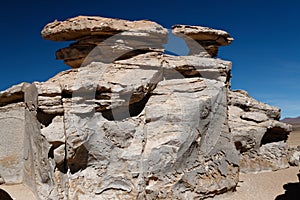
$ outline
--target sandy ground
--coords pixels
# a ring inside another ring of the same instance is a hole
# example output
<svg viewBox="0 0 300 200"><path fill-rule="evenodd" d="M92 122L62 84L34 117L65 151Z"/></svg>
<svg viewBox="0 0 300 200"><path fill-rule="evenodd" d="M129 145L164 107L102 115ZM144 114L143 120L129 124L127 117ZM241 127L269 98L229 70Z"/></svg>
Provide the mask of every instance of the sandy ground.
<svg viewBox="0 0 300 200"><path fill-rule="evenodd" d="M295 131L291 132L288 139L287 144L292 147L295 147L300 145L300 130Z"/></svg>
<svg viewBox="0 0 300 200"><path fill-rule="evenodd" d="M222 195L213 199L218 200L280 200L299 200L300 192L300 184L297 175L299 171L299 167L293 167L287 169L281 170L274 172L266 172L255 174L241 174L239 183L236 192L229 194ZM7 186L1 185L0 187L6 191L16 200L36 200L33 194L27 187L23 185L19 185Z"/></svg>
<svg viewBox="0 0 300 200"><path fill-rule="evenodd" d="M237 191L231 194L226 194L222 196L213 199L222 200L300 200L300 183L297 174L300 176L299 167L290 167L290 168L277 171L273 172L265 172L254 174L240 174L240 180L238 184ZM287 144L292 147L300 146L300 128L295 131L291 132L288 138Z"/></svg>
<svg viewBox="0 0 300 200"><path fill-rule="evenodd" d="M36 200L36 199L32 191L27 187L22 184L18 184L20 185L0 185L0 188L4 190L9 193L11 197L15 200ZM1 200L1 196L0 199Z"/></svg>
<svg viewBox="0 0 300 200"><path fill-rule="evenodd" d="M214 199L219 200L300 200L300 183L297 175L299 172L299 167L290 167L290 168L277 171L273 172L265 172L254 174L240 174L240 180L238 184L237 191L229 194L225 194L214 198ZM5 190L12 196L14 200L36 200L32 192L25 185L19 184L21 185L0 185L0 188ZM296 130L291 133L289 137L287 142L289 145L294 147L300 145L300 130Z"/></svg>
<svg viewBox="0 0 300 200"><path fill-rule="evenodd" d="M281 170L274 172L264 172L256 174L240 174L240 180L238 184L237 191L233 193L214 198L218 200L279 200L300 200L300 184L297 175L299 171L299 167L290 168Z"/></svg>

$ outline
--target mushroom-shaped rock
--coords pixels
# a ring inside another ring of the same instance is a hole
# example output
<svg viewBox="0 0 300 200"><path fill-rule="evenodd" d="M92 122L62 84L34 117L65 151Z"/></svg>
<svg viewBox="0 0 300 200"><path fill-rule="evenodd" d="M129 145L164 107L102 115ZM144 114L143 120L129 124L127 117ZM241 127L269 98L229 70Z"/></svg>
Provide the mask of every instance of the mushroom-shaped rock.
<svg viewBox="0 0 300 200"><path fill-rule="evenodd" d="M174 25L172 28L172 32L173 34L183 38L186 42L190 50L190 55L198 55L203 56L216 57L218 53L218 48L221 46L226 46L230 44L233 40L227 32L222 30L218 30L206 27L199 26L181 25Z"/></svg>
<svg viewBox="0 0 300 200"><path fill-rule="evenodd" d="M75 68L88 65L92 62L98 61L108 63L112 62L116 60L129 58L136 55L154 51L155 52L163 52L163 46L167 41L168 31L160 25L154 22L146 20L132 21L100 17L79 16L63 21L55 21L45 26L41 33L43 38L46 39L56 41L67 41L76 40L76 42L65 48L59 49L56 53L56 58L59 60L64 60L65 64Z"/></svg>
<svg viewBox="0 0 300 200"><path fill-rule="evenodd" d="M103 36L109 36L114 35L118 33L126 31L135 32L141 32L156 35L158 36L163 35L167 35L167 30L160 25L154 22L146 20L132 21L117 19L92 16L79 16L77 17L71 18L64 21L55 21L46 25L43 29L41 33L43 38L46 39L56 41L65 41L76 40L83 37L90 36L98 35Z"/></svg>

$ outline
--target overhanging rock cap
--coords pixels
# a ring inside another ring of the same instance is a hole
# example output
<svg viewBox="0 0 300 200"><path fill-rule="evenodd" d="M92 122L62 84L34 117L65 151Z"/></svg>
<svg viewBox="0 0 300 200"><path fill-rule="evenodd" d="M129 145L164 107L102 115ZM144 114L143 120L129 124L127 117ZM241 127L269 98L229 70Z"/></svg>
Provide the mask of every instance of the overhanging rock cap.
<svg viewBox="0 0 300 200"><path fill-rule="evenodd" d="M226 46L228 45L234 40L226 31L214 29L207 27L198 26L182 25L174 25L173 27L172 25L172 30L173 34L178 35L180 38L180 35L185 35L197 41L215 41L218 45L222 46Z"/></svg>
<svg viewBox="0 0 300 200"><path fill-rule="evenodd" d="M44 27L41 33L43 38L46 39L56 41L66 41L75 40L86 36L95 35L111 36L121 32L127 31L134 32L143 32L148 33L152 35L163 36L167 36L168 31L160 25L154 22L146 20L131 21L118 19L108 18L103 17L85 16L80 16L72 18L63 21L55 21L48 24Z"/></svg>

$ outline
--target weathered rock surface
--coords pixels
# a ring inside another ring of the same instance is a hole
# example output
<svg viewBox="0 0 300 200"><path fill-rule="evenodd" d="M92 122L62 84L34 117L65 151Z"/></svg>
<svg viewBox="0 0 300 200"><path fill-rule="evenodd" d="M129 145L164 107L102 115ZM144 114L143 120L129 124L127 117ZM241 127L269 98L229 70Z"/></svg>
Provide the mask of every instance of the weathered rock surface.
<svg viewBox="0 0 300 200"><path fill-rule="evenodd" d="M0 106L4 106L8 104L22 102L24 102L24 92L26 88L31 84L28 83L20 83L20 84L13 86L12 87L7 89L8 90L2 91L0 93Z"/></svg>
<svg viewBox="0 0 300 200"><path fill-rule="evenodd" d="M54 22L47 24L41 32L44 39L47 39L55 41L65 41L76 40L85 36L102 35L106 35L110 36L119 33L128 31L133 32L142 32L152 34L164 35L168 33L165 28L154 22L146 20L133 21L129 21L125 20L91 16L79 16L77 17L71 18L64 21L59 21L55 20Z"/></svg>
<svg viewBox="0 0 300 200"><path fill-rule="evenodd" d="M5 184L18 184L23 183L32 189L39 198L46 199L57 196L53 188L55 184L53 180L53 175L52 173L54 169L53 163L48 160L48 152L50 148L49 142L41 135L40 128L40 124L36 118L37 100L37 91L34 85L24 84L28 86L24 91L23 102L9 104L0 108L0 115L1 125L0 134L2 138L0 148L0 174ZM12 91L19 93L20 89L12 90L14 87L7 90L8 91ZM14 97L14 92L10 94Z"/></svg>
<svg viewBox="0 0 300 200"><path fill-rule="evenodd" d="M221 46L226 46L230 44L233 40L228 33L222 30L218 30L206 27L197 26L183 25L174 25L172 28L172 33L177 36L183 38L186 42L187 46L188 46L190 51L189 54L192 55L196 55L212 57L216 57L218 53L218 48Z"/></svg>
<svg viewBox="0 0 300 200"><path fill-rule="evenodd" d="M0 176L4 182L12 184L24 184L30 187L38 199L195 199L203 199L234 190L238 182L240 169L244 171L255 171L282 168L287 160L285 139L291 128L283 123L278 122L281 110L256 101L242 91L230 92L231 62L210 58L209 53L186 56L172 56L163 54L159 49L166 40L167 32L164 28L154 22L144 21L131 22L122 20L83 16L60 22L54 22L47 25L42 32L44 38L57 41L76 40L70 47L57 51L57 57L64 60L74 68L60 73L45 82L23 83L0 93L0 116L1 124L0 135L5 139L0 141ZM176 26L172 31L188 36L205 46L210 41L213 48L229 44L232 40L226 32L196 27ZM105 59L100 52L93 53L96 46L107 50ZM119 41L126 46L114 48ZM9 145L14 144L10 151L6 151ZM117 54L109 53L117 50Z"/></svg>
<svg viewBox="0 0 300 200"><path fill-rule="evenodd" d="M56 59L63 60L68 65L74 68L78 68L82 65L86 65L92 62L99 61L109 63L115 60L128 58L136 55L154 51L163 52L163 46L161 46L167 42L167 37L168 31L157 23L145 20L135 21L131 21L99 17L94 17L80 16L61 22L55 21L46 25L42 31L43 38L55 41L61 41L76 40L76 42L71 44L69 47L61 49L56 52Z"/></svg>
<svg viewBox="0 0 300 200"><path fill-rule="evenodd" d="M235 144L241 155L241 164L240 168L242 172L256 172L268 170L276 170L288 167L288 147L286 146L286 142L289 132L291 132L292 128L291 126L278 121L280 117L280 109L257 101L249 96L247 92L239 90L237 91L229 91L229 125Z"/></svg>
<svg viewBox="0 0 300 200"><path fill-rule="evenodd" d="M296 147L290 147L288 150L288 161L291 166L300 166L300 145Z"/></svg>

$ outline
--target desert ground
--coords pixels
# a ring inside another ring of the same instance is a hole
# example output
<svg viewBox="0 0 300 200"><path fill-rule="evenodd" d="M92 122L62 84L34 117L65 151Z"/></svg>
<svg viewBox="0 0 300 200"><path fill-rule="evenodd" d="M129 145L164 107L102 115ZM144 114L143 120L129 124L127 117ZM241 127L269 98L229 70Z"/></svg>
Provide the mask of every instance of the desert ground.
<svg viewBox="0 0 300 200"><path fill-rule="evenodd" d="M214 199L221 200L296 200L300 199L300 176L299 167L290 167L290 168L277 171L273 172L265 172L254 174L240 174L240 180L238 184L237 191L231 194L226 194ZM290 133L287 143L290 147L295 147L300 145L300 125L298 126L294 126L294 131Z"/></svg>
<svg viewBox="0 0 300 200"><path fill-rule="evenodd" d="M290 167L290 168L277 171L273 172L265 172L254 174L240 174L240 180L238 184L237 191L229 194L225 194L214 198L214 199L219 200L298 200L300 195L300 176L299 167ZM22 185L0 185L0 188L8 192L14 200L36 200L32 192L26 186ZM300 145L300 126L295 128L293 132L290 135L287 142L291 147ZM299 179L297 175L297 174L299 174Z"/></svg>
<svg viewBox="0 0 300 200"><path fill-rule="evenodd" d="M287 144L292 147L295 147L300 145L300 125L294 125L293 128L293 132L291 132L288 139Z"/></svg>
<svg viewBox="0 0 300 200"><path fill-rule="evenodd" d="M265 172L254 174L240 174L240 180L238 184L237 191L233 193L229 194L222 195L213 199L222 200L294 200L299 199L300 189L300 184L297 175L299 172L299 167L290 167L290 168L277 171L273 172ZM298 192L297 198L295 197Z"/></svg>

